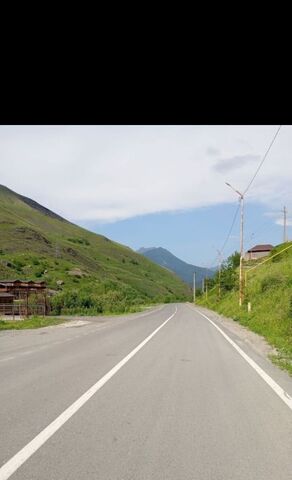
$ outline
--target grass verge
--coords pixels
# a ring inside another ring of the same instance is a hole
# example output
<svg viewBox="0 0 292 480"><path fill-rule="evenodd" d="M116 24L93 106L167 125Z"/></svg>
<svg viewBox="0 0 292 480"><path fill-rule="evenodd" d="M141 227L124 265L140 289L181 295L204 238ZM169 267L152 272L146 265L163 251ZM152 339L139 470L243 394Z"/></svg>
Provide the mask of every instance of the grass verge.
<svg viewBox="0 0 292 480"><path fill-rule="evenodd" d="M33 316L23 320L4 320L0 318L0 330L12 330L33 329L56 325L63 323L68 320L61 317L45 317ZM145 311L149 308L156 306L158 306L155 304L151 305L138 305L130 307L127 312L123 312L115 313L109 312L97 313L92 316L121 316L125 315L129 313L136 313ZM89 316L82 312L81 313L71 314L73 320L75 316Z"/></svg>
<svg viewBox="0 0 292 480"><path fill-rule="evenodd" d="M265 338L268 343L277 350L277 355L269 355L270 360L280 368L287 371L292 375L292 338L291 319L285 313L285 307L288 302L282 292L279 291L260 299L258 304L254 306L252 312L248 313L246 304L239 308L238 301L238 293L233 292L226 295L219 301L214 298L207 301L202 299L196 304L204 306L219 313L220 314L230 318Z"/></svg>
<svg viewBox="0 0 292 480"><path fill-rule="evenodd" d="M263 289L263 285L267 282L267 277L261 272L250 287L247 298L241 308L238 304L238 291L227 293L219 300L216 292L208 298L208 300L201 298L197 303L236 321L256 333L264 337L269 344L277 350L277 354L269 357L272 362L282 369L288 371L292 376L292 329L291 306L292 290L291 286L287 285L287 279L281 287L275 282L271 282L270 286L267 290ZM249 314L247 310L247 301L251 302L252 308Z"/></svg>
<svg viewBox="0 0 292 480"><path fill-rule="evenodd" d="M35 316L22 320L0 320L0 330L12 330L33 329L40 328L48 326L55 325L62 323L64 323L64 319L57 318L53 317L42 317Z"/></svg>

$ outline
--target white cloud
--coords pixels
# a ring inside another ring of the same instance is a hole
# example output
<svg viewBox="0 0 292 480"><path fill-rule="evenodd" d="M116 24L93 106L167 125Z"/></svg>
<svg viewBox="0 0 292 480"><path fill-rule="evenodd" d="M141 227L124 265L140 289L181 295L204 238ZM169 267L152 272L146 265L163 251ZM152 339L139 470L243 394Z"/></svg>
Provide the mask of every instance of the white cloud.
<svg viewBox="0 0 292 480"><path fill-rule="evenodd" d="M260 155L252 155L248 154L250 155L236 155L230 158L225 159L221 159L214 165L214 169L218 171L219 172L225 173L229 173L231 170L244 167L248 164L256 164L258 165L261 159Z"/></svg>
<svg viewBox="0 0 292 480"><path fill-rule="evenodd" d="M220 154L220 150L217 148L215 148L211 146L210 146L208 147L207 147L206 151L207 155L211 155L211 156L213 155L218 156Z"/></svg>
<svg viewBox="0 0 292 480"><path fill-rule="evenodd" d="M284 219L280 217L276 219L275 222L278 225L284 226ZM286 224L287 226L291 226L292 224L292 220L290 219L286 219Z"/></svg>
<svg viewBox="0 0 292 480"><path fill-rule="evenodd" d="M283 208L281 211L280 209L276 211L271 211L264 213L264 215L273 219L275 224L278 225L284 226L284 217ZM287 214L292 213L286 210L286 225L291 227L292 223L292 219L290 215L289 217Z"/></svg>
<svg viewBox="0 0 292 480"><path fill-rule="evenodd" d="M49 127L45 126L23 127L5 126L0 128L0 183L43 204L72 221L85 220L111 221L149 213L180 210L236 201L235 194L223 183L227 181L240 190L245 188L257 167L258 161L247 161L237 168L218 170L217 151L223 159L246 158L261 159L276 130L275 126L84 126ZM292 151L292 128L284 126L249 193L249 198L280 209L284 204L292 203L292 164L290 160Z"/></svg>

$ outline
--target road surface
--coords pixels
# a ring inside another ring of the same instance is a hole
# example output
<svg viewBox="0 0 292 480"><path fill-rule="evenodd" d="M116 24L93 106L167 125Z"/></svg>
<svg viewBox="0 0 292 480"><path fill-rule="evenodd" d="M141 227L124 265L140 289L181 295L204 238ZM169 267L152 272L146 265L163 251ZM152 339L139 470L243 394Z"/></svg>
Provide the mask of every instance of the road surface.
<svg viewBox="0 0 292 480"><path fill-rule="evenodd" d="M1 332L0 338L0 480L11 478L17 480L151 480L238 480L292 479L292 411L289 404L292 394L292 379L272 365L238 338L220 327L221 331L199 312L204 312L188 304L170 304L142 313L102 319L92 319L87 323L76 323L37 330ZM254 367L253 363L273 380L287 399L287 403Z"/></svg>

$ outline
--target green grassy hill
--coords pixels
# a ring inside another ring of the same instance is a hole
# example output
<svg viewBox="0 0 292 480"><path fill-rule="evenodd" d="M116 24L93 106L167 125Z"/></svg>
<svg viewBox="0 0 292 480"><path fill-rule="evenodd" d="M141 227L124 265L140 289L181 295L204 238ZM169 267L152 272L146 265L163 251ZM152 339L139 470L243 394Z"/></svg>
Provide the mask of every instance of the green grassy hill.
<svg viewBox="0 0 292 480"><path fill-rule="evenodd" d="M71 223L30 199L17 194L5 187L0 186L0 279L21 279L44 280L52 291L56 292L52 301L56 313L75 312L87 312L125 311L138 304L159 302L182 301L190 298L190 290L179 278L128 248L101 236L88 231Z"/></svg>
<svg viewBox="0 0 292 480"><path fill-rule="evenodd" d="M272 358L275 363L292 373L292 242L279 245L271 252L270 257L291 245L291 248L262 265L247 273L247 279L244 304L240 307L238 303L238 280L232 291L223 293L219 301L218 294L218 285L209 293L207 301L204 295L198 298L198 303L216 311L239 322L259 334L265 337L268 342L278 350L278 355ZM245 263L245 272L253 266L262 262L265 258L252 262ZM247 311L247 302L251 302L251 313ZM238 279L238 270L236 276Z"/></svg>

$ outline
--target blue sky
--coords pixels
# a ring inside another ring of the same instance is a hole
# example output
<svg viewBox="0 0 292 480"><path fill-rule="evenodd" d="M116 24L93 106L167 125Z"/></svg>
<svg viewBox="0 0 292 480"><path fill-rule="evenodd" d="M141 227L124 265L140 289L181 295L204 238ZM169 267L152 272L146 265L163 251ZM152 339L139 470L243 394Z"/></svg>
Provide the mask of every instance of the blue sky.
<svg viewBox="0 0 292 480"><path fill-rule="evenodd" d="M277 125L206 126L202 125L155 126L0 126L0 183L23 195L30 197L71 221L133 248L156 246L165 247L184 260L199 265L210 265L216 256L216 250L221 247L229 229L236 206L237 196L224 182L230 182L237 190L244 191L260 163L277 129ZM280 211L285 204L292 213L292 127L284 125L260 171L246 196L246 216L245 247L258 243L278 243L282 240L281 215ZM239 219L238 218L224 254L228 255L238 248Z"/></svg>
<svg viewBox="0 0 292 480"><path fill-rule="evenodd" d="M106 236L135 250L141 247L164 247L186 262L201 266L212 266L217 255L217 249L221 248L231 225L232 219L237 206L236 200L233 204L224 204L212 207L200 208L182 212L153 214L136 217L112 223L81 222L81 226ZM262 205L248 202L245 207L245 245L246 249L258 243L271 243L276 245L282 241L283 235L283 226L275 224L274 217L264 215L268 210ZM226 246L224 254L225 258L239 248L239 214L229 240Z"/></svg>

